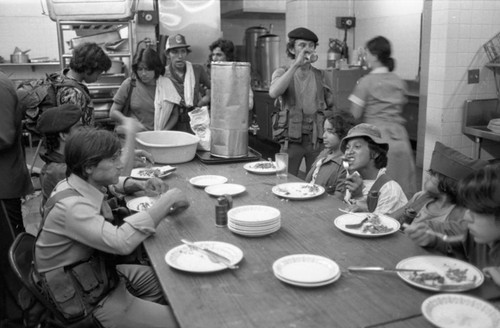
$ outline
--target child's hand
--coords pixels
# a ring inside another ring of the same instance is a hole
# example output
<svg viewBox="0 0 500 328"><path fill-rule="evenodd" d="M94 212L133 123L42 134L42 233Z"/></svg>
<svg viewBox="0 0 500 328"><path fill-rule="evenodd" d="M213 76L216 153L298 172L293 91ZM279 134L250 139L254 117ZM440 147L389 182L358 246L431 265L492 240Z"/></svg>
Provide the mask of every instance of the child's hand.
<svg viewBox="0 0 500 328"><path fill-rule="evenodd" d="M161 194L165 193L169 188L167 184L160 179L156 177L154 177L147 180L143 187L143 189L148 196L158 196Z"/></svg>
<svg viewBox="0 0 500 328"><path fill-rule="evenodd" d="M362 196L363 180L362 178L356 170L355 172L346 177L345 183L346 189L350 191L352 196L352 197L357 198Z"/></svg>
<svg viewBox="0 0 500 328"><path fill-rule="evenodd" d="M437 237L426 232L430 229L425 223L416 223L418 224L408 226L404 231L407 236L420 246L427 246L436 242Z"/></svg>
<svg viewBox="0 0 500 328"><path fill-rule="evenodd" d="M482 270L485 275L493 280L496 285L500 286L500 267L495 267L491 266L493 267L486 267Z"/></svg>

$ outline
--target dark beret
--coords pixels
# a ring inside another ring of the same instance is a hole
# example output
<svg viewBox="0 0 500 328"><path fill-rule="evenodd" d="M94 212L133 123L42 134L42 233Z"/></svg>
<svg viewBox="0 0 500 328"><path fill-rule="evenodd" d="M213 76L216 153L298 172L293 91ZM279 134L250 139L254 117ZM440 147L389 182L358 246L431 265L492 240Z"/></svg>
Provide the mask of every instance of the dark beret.
<svg viewBox="0 0 500 328"><path fill-rule="evenodd" d="M308 29L307 28L299 27L289 32L288 35L289 38L300 39L316 42L318 42L318 38L316 34Z"/></svg>
<svg viewBox="0 0 500 328"><path fill-rule="evenodd" d="M64 131L68 129L79 121L82 115L82 112L79 106L72 104L64 104L57 107L50 108L43 111L38 120L37 125L37 129L40 133L45 134L56 133Z"/></svg>

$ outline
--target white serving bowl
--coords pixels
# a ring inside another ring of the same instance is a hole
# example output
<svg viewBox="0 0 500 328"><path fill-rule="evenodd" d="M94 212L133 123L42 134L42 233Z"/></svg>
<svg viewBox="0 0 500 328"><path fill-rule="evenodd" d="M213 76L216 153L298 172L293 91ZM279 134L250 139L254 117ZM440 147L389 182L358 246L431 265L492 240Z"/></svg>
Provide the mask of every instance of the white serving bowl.
<svg viewBox="0 0 500 328"><path fill-rule="evenodd" d="M197 136L185 132L175 131L147 131L137 133L136 138L139 147L151 153L154 157L155 163L172 164L188 162L192 160L196 153L197 145L200 140Z"/></svg>

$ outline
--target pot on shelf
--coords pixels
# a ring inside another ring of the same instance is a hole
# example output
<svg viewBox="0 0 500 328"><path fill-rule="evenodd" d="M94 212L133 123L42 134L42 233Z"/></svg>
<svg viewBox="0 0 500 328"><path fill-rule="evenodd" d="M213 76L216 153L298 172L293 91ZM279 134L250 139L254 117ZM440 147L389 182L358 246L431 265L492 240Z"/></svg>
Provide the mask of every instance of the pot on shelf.
<svg viewBox="0 0 500 328"><path fill-rule="evenodd" d="M26 54L31 50L22 51L18 48L16 47L13 54L10 55L11 63L28 63L30 62L29 57L30 56Z"/></svg>

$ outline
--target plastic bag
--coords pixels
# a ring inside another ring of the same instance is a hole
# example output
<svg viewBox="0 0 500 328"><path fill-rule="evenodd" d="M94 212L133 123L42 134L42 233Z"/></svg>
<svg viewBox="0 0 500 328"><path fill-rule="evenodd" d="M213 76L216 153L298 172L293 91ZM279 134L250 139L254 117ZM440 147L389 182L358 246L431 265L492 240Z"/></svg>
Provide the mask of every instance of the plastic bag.
<svg viewBox="0 0 500 328"><path fill-rule="evenodd" d="M200 142L198 144L197 149L205 151L210 151L211 136L210 125L210 118L207 105L202 107L198 107L188 113L190 118L190 124L191 128L196 135L200 138Z"/></svg>

